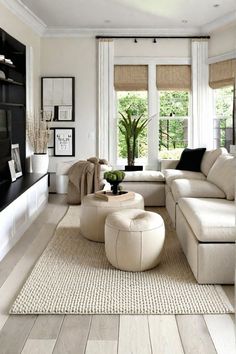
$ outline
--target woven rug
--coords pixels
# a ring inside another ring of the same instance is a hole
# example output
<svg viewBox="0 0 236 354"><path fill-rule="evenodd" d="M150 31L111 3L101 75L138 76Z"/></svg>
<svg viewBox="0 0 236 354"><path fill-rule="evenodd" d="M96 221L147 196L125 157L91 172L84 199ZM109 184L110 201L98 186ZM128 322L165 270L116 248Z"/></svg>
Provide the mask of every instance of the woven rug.
<svg viewBox="0 0 236 354"><path fill-rule="evenodd" d="M159 266L150 271L133 273L117 270L110 265L106 258L103 244L86 240L80 235L79 224L80 207L74 206L69 208L67 213L58 226L54 236L41 256L19 294L10 311L11 314L205 314L228 313L233 312L232 308L220 286L206 285L197 284L178 242L175 232L172 228L164 207L157 210L164 216L166 228L166 238L162 260Z"/></svg>

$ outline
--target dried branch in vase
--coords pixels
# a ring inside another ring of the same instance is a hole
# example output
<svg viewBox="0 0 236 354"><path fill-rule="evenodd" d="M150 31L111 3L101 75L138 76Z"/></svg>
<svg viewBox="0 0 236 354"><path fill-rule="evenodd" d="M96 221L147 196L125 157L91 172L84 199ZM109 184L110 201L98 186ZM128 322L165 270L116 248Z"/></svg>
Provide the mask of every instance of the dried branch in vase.
<svg viewBox="0 0 236 354"><path fill-rule="evenodd" d="M47 112L41 111L40 113L28 114L27 117L27 137L30 144L35 154L47 154L48 145L50 134L50 123L52 120L52 116L51 112Z"/></svg>

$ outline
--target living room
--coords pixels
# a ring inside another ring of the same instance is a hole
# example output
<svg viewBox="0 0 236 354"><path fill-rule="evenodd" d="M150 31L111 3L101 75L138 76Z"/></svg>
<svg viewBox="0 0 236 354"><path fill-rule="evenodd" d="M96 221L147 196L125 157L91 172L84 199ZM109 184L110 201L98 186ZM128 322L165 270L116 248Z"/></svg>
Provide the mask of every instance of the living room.
<svg viewBox="0 0 236 354"><path fill-rule="evenodd" d="M236 14L236 6L233 0L221 2L204 1L184 3L180 0L159 3L125 0L65 1L0 0L1 43L0 50L1 119L0 204L0 353L174 353L235 353L234 281L235 277L235 180L236 174L235 143ZM128 129L126 123L140 128L138 139L127 141Z"/></svg>

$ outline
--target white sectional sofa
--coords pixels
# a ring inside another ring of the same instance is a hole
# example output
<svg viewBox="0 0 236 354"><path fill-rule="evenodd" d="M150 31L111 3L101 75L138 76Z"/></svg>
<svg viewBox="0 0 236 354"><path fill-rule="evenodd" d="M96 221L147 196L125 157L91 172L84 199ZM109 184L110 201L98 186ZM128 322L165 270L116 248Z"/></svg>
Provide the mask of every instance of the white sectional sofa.
<svg viewBox="0 0 236 354"><path fill-rule="evenodd" d="M235 194L236 164L236 158L228 154L225 149L218 149L211 151L206 151L203 157L201 168L201 172L181 171L174 169L163 169L166 180L166 207L174 225L183 250L187 258L191 268L196 278L199 283L229 284L234 283L236 226L235 227L236 210L234 198ZM164 167L172 165L177 163L178 162L164 162Z"/></svg>
<svg viewBox="0 0 236 354"><path fill-rule="evenodd" d="M124 180L121 185L124 190L128 190L133 191L142 195L144 199L145 206L165 206L165 179L164 174L160 171L152 171L146 170L148 171L142 171L126 172Z"/></svg>
<svg viewBox="0 0 236 354"><path fill-rule="evenodd" d="M223 148L220 148L215 150L207 151L204 153L201 165L201 172L196 172L181 170L177 170L176 167L178 163L178 160L162 160L161 164L161 168L163 173L165 177L166 184L165 185L165 192L166 200L165 204L170 217L175 226L176 210L176 206L178 203L178 199L182 197L194 197L198 198L201 197L224 198L226 197L223 191L214 184L210 182L207 178L210 171L215 162L219 156L224 155L228 155L227 150Z"/></svg>
<svg viewBox="0 0 236 354"><path fill-rule="evenodd" d="M142 194L145 202L145 206L165 206L176 229L179 240L195 277L199 283L228 284L234 284L236 226L235 186L236 176L236 158L227 153L226 149L222 148L205 152L201 164L201 172L184 171L175 169L178 160L161 160L162 171L144 171L128 172L122 184L123 188ZM58 180L58 189L62 192L66 193L67 173L70 163L65 165L60 165L57 170Z"/></svg>

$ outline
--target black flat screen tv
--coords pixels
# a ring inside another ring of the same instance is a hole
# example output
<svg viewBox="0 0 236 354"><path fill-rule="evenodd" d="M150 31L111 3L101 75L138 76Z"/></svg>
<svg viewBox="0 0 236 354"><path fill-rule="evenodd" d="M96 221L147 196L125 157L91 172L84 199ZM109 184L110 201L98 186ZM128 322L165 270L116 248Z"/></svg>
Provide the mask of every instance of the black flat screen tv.
<svg viewBox="0 0 236 354"><path fill-rule="evenodd" d="M0 109L0 184L1 184L7 181L10 181L10 174L9 170L8 161L11 160L11 112L7 110Z"/></svg>

